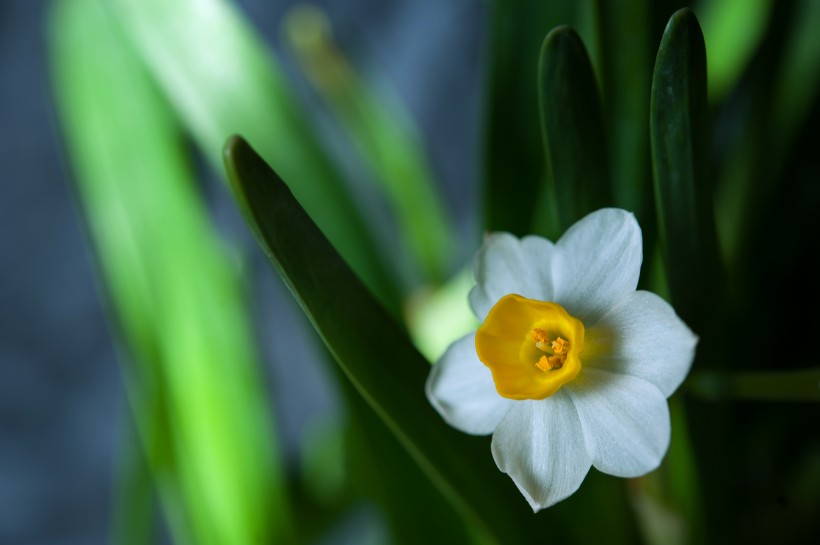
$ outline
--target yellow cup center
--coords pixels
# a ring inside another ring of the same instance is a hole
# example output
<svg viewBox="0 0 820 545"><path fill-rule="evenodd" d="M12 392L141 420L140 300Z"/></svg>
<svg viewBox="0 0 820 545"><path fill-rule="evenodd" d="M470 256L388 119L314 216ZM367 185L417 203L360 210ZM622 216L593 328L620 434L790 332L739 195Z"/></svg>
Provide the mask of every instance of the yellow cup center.
<svg viewBox="0 0 820 545"><path fill-rule="evenodd" d="M553 302L538 301L511 294L503 297L495 304L476 333L476 349L479 359L491 370L497 391L501 396L513 399L542 399L555 393L563 385L575 378L581 367L579 356L583 349L584 337L584 327L581 321L568 314L562 306Z"/></svg>

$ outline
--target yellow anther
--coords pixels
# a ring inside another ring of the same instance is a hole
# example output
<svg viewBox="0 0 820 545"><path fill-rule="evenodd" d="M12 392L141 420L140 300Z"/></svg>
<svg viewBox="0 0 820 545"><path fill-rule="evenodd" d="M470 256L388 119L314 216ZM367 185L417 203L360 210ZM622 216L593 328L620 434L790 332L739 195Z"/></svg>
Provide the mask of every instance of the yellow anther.
<svg viewBox="0 0 820 545"><path fill-rule="evenodd" d="M552 350L556 355L560 355L565 353L565 351L568 347L566 341L560 337L557 337L551 344Z"/></svg>
<svg viewBox="0 0 820 545"><path fill-rule="evenodd" d="M547 337L546 332L541 329L536 328L531 330L531 336L533 340L537 343L547 342Z"/></svg>
<svg viewBox="0 0 820 545"><path fill-rule="evenodd" d="M536 366L540 369L545 372L551 370L552 368L549 361L547 357L542 355L538 362L537 361Z"/></svg>
<svg viewBox="0 0 820 545"><path fill-rule="evenodd" d="M539 360L535 365L541 370L545 372L562 368L564 363L566 359L566 355L561 356L557 355L550 356L542 355Z"/></svg>
<svg viewBox="0 0 820 545"><path fill-rule="evenodd" d="M543 371L547 371L562 368L567 358L569 347L569 343L559 336L552 341L548 341L548 337L546 333L543 329L536 328L531 330L530 335L537 348L546 354L541 356L535 365Z"/></svg>

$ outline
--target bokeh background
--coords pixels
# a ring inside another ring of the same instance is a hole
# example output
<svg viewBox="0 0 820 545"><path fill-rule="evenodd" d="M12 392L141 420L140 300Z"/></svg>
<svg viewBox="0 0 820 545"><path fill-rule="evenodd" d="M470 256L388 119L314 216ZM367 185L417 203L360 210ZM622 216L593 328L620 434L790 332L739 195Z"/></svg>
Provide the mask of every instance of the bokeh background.
<svg viewBox="0 0 820 545"><path fill-rule="evenodd" d="M53 16L60 1L4 0L0 5L0 429L0 544L75 544L124 543L124 535L143 543L174 543L174 516L150 486L134 487L145 475L123 370L134 364L103 278L55 97L60 93L54 71ZM755 203L741 235L734 266L727 271L729 318L723 325L732 368L765 370L814 369L819 365L812 344L817 330L818 274L820 187L819 121L820 44L807 30L819 17L814 1L659 1L645 15L648 58L639 93L648 98L652 62L667 19L676 9L690 4L703 23L710 66L710 156L718 186L718 224L751 194ZM494 2L474 0L315 0L331 25L333 42L363 84L385 103L403 133L415 138L452 230L452 245L440 278L461 277L486 225L482 188L486 164L492 59L504 49L492 46ZM253 239L219 170L189 134L178 140L227 259L240 273L271 421L261 433L274 437L274 457L290 498L292 519L305 543L399 543L403 521L392 518L384 496L350 482L349 474L360 475L343 464L349 417L345 391L308 322ZM709 538L752 542L810 543L820 537L820 443L816 403L755 400L754 387L737 403L706 387L687 400L695 462L703 466L701 489L709 509L720 503L721 515L706 516ZM286 42L285 20L295 1L239 0L231 3L279 64L298 113L344 178L346 189L370 215L369 224L385 253L400 230L384 193L361 180L375 177L355 156L348 134ZM640 530L630 522L619 540L656 542L683 535L681 514L632 497L631 509L645 520ZM406 265L411 259L403 247L389 257L406 297L423 299L429 285ZM664 490L666 477L627 485L634 490ZM541 154L540 146L521 138L522 155ZM582 38L591 36L589 21L580 21ZM130 527L148 521L143 536ZM570 534L582 543L595 533ZM649 180L649 161L638 170ZM633 36L627 32L621 37L626 48Z"/></svg>
<svg viewBox="0 0 820 545"><path fill-rule="evenodd" d="M62 139L48 64L48 18L53 1L5 0L0 5L0 118L2 125L0 204L0 445L0 544L86 544L110 542L124 419L128 411L112 329L107 322L105 295ZM432 168L441 184L448 208L464 236L477 226L475 185L481 64L486 6L479 2L410 1L317 1L333 21L333 33L340 47L351 56L374 85L389 85L401 98L424 137ZM264 376L270 389L285 467L296 472L301 446L311 426L342 424L345 417L336 386L319 354L313 331L251 236L218 172L202 165L197 178L220 232L248 257L253 313L264 362ZM308 117L318 101L290 55L283 51L280 29L284 15L296 2L245 0L235 3L272 50L278 54ZM350 529L342 519L337 540L358 543L369 531L384 537L386 530L377 510L365 502L351 511ZM320 133L329 124L321 112L312 114ZM459 244L460 259L465 259L473 249ZM328 141L340 136L331 128L325 130ZM299 372L292 372L287 363L299 361Z"/></svg>

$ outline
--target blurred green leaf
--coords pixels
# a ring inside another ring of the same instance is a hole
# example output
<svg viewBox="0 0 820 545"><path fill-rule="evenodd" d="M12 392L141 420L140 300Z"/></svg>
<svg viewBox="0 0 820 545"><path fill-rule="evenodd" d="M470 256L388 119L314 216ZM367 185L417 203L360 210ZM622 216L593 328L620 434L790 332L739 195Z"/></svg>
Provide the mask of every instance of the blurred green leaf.
<svg viewBox="0 0 820 545"><path fill-rule="evenodd" d="M793 25L788 34L777 76L771 104L772 108L773 132L776 137L777 155L782 161L792 145L796 133L804 122L809 109L816 100L820 85L820 2L813 0L802 0L794 3Z"/></svg>
<svg viewBox="0 0 820 545"><path fill-rule="evenodd" d="M692 375L686 382L687 391L702 398L711 400L734 399L765 401L820 402L820 368L787 371L781 370L776 371L722 372L700 372Z"/></svg>
<svg viewBox="0 0 820 545"><path fill-rule="evenodd" d="M221 171L221 148L230 134L241 133L258 142L263 156L289 179L299 180L293 187L294 193L345 258L385 305L396 313L400 307L398 288L362 219L362 212L352 201L340 176L319 144L302 110L292 94L281 68L267 48L231 3L223 0L114 0L111 8L150 72L173 105L175 110L214 167Z"/></svg>
<svg viewBox="0 0 820 545"><path fill-rule="evenodd" d="M667 454L658 470L632 481L632 501L641 522L642 532L648 545L654 545L702 543L707 541L703 525L703 514L704 506L701 499L702 479L697 470L689 426L687 420L687 412L682 396L676 395L669 399L670 416L673 433Z"/></svg>
<svg viewBox="0 0 820 545"><path fill-rule="evenodd" d="M472 266L463 266L461 271L447 282L435 289L424 292L418 292L408 301L406 315L408 328L413 342L417 348L430 362L434 362L444 353L451 343L469 333L476 330L479 324L469 305L469 292L475 283Z"/></svg>
<svg viewBox="0 0 820 545"><path fill-rule="evenodd" d="M589 58L578 34L570 27L562 26L552 30L544 40L539 65L539 82L540 108L545 154L548 166L547 186L557 210L559 233L548 233L553 240L575 222L592 211L612 204L609 170L598 88ZM549 210L539 210L543 214L549 214ZM543 223L536 218L536 224Z"/></svg>
<svg viewBox="0 0 820 545"><path fill-rule="evenodd" d="M391 531L391 543L395 545L415 545L429 541L433 535L437 541L454 545L465 544L469 541L465 523L412 458L408 452L366 402L343 373L339 371L340 384L345 392L349 412L347 449L352 466L351 475L356 479L355 487L377 502L387 518Z"/></svg>
<svg viewBox="0 0 820 545"><path fill-rule="evenodd" d="M520 236L532 233L534 219L549 223L541 234L551 234L557 231L557 220L552 216L535 218L536 209L549 210L554 203L548 202L539 205L540 190L545 180L547 171L543 154L542 134L539 119L538 71L539 53L545 35L554 27L566 24L576 26L582 18L587 2L560 0L545 2L541 0L492 0L489 12L489 66L487 88L487 108L484 150L485 171L484 176L484 201L485 217L482 226L489 231L508 231Z"/></svg>
<svg viewBox="0 0 820 545"><path fill-rule="evenodd" d="M402 330L376 302L297 203L283 182L243 139L235 136L226 146L226 166L238 201L259 241L346 375L424 471L469 523L479 528L497 543L542 543L546 529L554 527L554 535L560 535L560 520L534 516L510 479L498 471L492 459L487 438L470 436L449 428L425 398L424 389L430 366L412 345Z"/></svg>
<svg viewBox="0 0 820 545"><path fill-rule="evenodd" d="M287 15L284 23L285 35L302 69L313 86L328 104L372 172L398 220L400 234L405 241L399 248L409 247L413 266L421 267L426 283L439 284L449 270L455 246L450 222L445 213L433 175L428 164L421 137L399 95L386 86L377 90L361 79L356 69L334 43L329 19L317 6L297 5Z"/></svg>
<svg viewBox="0 0 820 545"><path fill-rule="evenodd" d="M642 226L645 237L653 231L654 213L650 173L648 108L651 79L650 22L650 8L648 0L597 0L596 4L600 14L599 21L604 118L607 128L607 141L613 191L614 205L634 212Z"/></svg>
<svg viewBox="0 0 820 545"><path fill-rule="evenodd" d="M735 126L742 127L725 154L717 196L719 234L729 273L743 286L731 286L739 299L750 288L748 271L750 264L756 262L761 234L758 230L761 214L770 214L772 201L781 202L784 187L790 185L784 179L796 161L789 161L801 143L796 141L799 132L807 126L807 117L816 103L820 80L820 36L816 30L820 24L820 4L812 0L776 5L775 14L789 23L774 24L768 46L760 56L755 81L743 90L743 114L736 114ZM770 270L755 270L764 277L770 276ZM791 261L790 255L780 255L780 260Z"/></svg>
<svg viewBox="0 0 820 545"><path fill-rule="evenodd" d="M220 247L186 162L172 113L155 88L101 0L67 0L55 4L50 35L54 88L79 194L128 355L124 369L129 398L146 455L175 541L200 545L235 545L288 538L290 520L274 446L273 427L262 385L250 327L236 273Z"/></svg>
<svg viewBox="0 0 820 545"><path fill-rule="evenodd" d="M677 311L696 332L702 332L702 314L714 314L713 302L718 299L709 297L715 294L721 280L721 269L718 261L707 153L709 139L706 88L706 61L703 37L695 15L687 7L676 12L670 19L658 50L652 83L650 117L651 144L659 234L672 301Z"/></svg>
<svg viewBox="0 0 820 545"><path fill-rule="evenodd" d="M708 72L708 93L712 101L720 100L737 82L764 37L771 15L773 4L772 0L710 0L699 2L696 8L707 46Z"/></svg>
<svg viewBox="0 0 820 545"><path fill-rule="evenodd" d="M118 458L116 469L115 499L113 503L113 519L110 532L112 542L121 545L151 545L154 541L155 533L158 527L156 517L156 488L152 473L141 442L132 411L125 410L123 416L123 424L118 445Z"/></svg>

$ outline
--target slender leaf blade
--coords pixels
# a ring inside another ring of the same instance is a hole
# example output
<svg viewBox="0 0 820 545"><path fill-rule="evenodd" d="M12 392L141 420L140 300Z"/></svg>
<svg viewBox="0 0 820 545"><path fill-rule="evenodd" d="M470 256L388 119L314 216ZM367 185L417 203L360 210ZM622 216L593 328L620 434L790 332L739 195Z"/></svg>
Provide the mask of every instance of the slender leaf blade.
<svg viewBox="0 0 820 545"><path fill-rule="evenodd" d="M561 233L588 212L612 204L609 170L599 94L591 62L580 37L571 27L561 26L552 30L544 40L539 63L539 90L541 121L546 159L549 169L547 186L554 196Z"/></svg>
<svg viewBox="0 0 820 545"><path fill-rule="evenodd" d="M614 202L616 206L632 211L636 214L646 234L654 216L649 155L648 103L651 78L650 25L649 0L597 0L602 59L602 87Z"/></svg>
<svg viewBox="0 0 820 545"><path fill-rule="evenodd" d="M361 74L353 59L348 58L340 46L334 42L329 17L315 5L295 6L284 20L284 34L309 82L325 102L354 146L366 169L373 174L373 188L383 194L396 219L396 234L405 242L399 246L407 249L409 266L402 266L403 271L418 267L425 282L434 285L443 281L451 266L456 246L451 226L418 130L400 94L385 80L377 87Z"/></svg>
<svg viewBox="0 0 820 545"><path fill-rule="evenodd" d="M398 285L387 272L389 268L366 226L361 209L353 201L343 181L307 120L277 60L232 3L225 0L202 2L195 0L114 0L111 10L186 127L214 166L221 171L221 149L226 139L233 133L246 134L259 144L262 155L289 179L299 180L293 188L295 194L355 270L391 311L398 311L400 304Z"/></svg>
<svg viewBox="0 0 820 545"><path fill-rule="evenodd" d="M718 287L721 275L718 264L712 200L712 191L707 163L708 129L708 114L705 46L702 32L693 12L686 7L673 14L666 28L657 54L651 90L650 127L654 180L660 244L664 256L671 297L677 311L697 331L700 325L699 311L707 307L703 303Z"/></svg>
<svg viewBox="0 0 820 545"><path fill-rule="evenodd" d="M693 394L708 400L736 400L786 402L820 402L820 368L769 371L721 372L703 372L693 375L686 383L687 390Z"/></svg>
<svg viewBox="0 0 820 545"><path fill-rule="evenodd" d="M773 0L756 0L752 2L745 0L712 0L700 3L699 15L708 48L708 90L713 102L722 99L729 90L736 84L765 35L771 17L774 4Z"/></svg>
<svg viewBox="0 0 820 545"><path fill-rule="evenodd" d="M538 194L546 175L540 126L537 115L538 99L537 77L539 50L546 32L557 25L578 23L581 3L573 1L555 1L527 0L516 2L493 0L490 13L490 63L488 87L487 124L485 131L484 227L491 231L508 231L520 236L531 233L538 202ZM548 223L554 218L546 217L548 234L554 233L558 227Z"/></svg>
<svg viewBox="0 0 820 545"><path fill-rule="evenodd" d="M423 391L430 366L413 346L402 329L375 300L298 204L285 184L242 138L233 137L225 147L226 167L238 201L258 240L346 375L427 474L461 513L499 543L543 541L543 529L536 530L538 518L534 517L511 481L499 472L492 460L487 439L463 434L446 425L426 399Z"/></svg>
<svg viewBox="0 0 820 545"><path fill-rule="evenodd" d="M175 541L219 545L286 539L290 519L270 421L242 293L234 267L222 251L179 144L176 120L101 0L66 0L55 5L51 28L54 87L69 154L76 172L76 183L111 301L130 355L124 368L129 397L148 463L155 479Z"/></svg>

